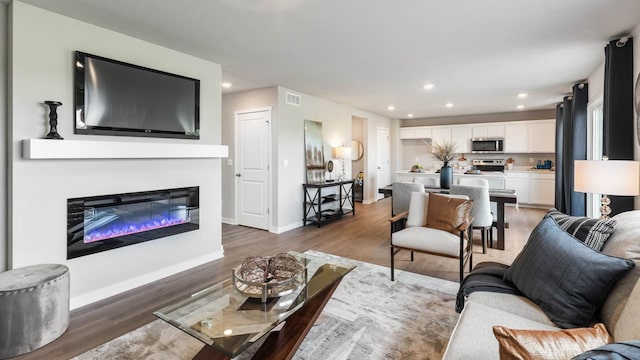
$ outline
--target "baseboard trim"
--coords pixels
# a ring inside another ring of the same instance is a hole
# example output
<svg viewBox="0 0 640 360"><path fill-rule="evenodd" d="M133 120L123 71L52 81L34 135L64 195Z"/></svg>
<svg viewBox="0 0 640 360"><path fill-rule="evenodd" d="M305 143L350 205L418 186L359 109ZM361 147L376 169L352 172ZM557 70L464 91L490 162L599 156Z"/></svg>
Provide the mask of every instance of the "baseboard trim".
<svg viewBox="0 0 640 360"><path fill-rule="evenodd" d="M237 225L237 223L235 219L234 218L230 218L222 217L221 221L226 224L233 225Z"/></svg>
<svg viewBox="0 0 640 360"><path fill-rule="evenodd" d="M70 300L70 309L72 310L124 292L150 283L192 268L221 258L223 257L223 251L212 253L204 256L190 260L146 274L99 289L87 293L72 297Z"/></svg>
<svg viewBox="0 0 640 360"><path fill-rule="evenodd" d="M302 221L301 221L281 227L271 227L270 232L277 234L283 233L294 229L303 226Z"/></svg>

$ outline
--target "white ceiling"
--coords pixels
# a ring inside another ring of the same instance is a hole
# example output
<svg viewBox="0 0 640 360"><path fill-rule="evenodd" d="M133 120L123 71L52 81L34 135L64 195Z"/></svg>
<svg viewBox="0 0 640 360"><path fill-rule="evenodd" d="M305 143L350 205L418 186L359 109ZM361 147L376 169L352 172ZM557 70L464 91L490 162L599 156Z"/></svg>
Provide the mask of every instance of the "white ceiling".
<svg viewBox="0 0 640 360"><path fill-rule="evenodd" d="M277 85L385 116L404 119L411 112L415 118L514 111L519 103L529 110L553 108L569 91L572 84L588 77L604 60L604 47L609 40L628 33L640 23L640 0L264 0L22 0L27 3L222 64L224 80L234 84L224 93ZM423 85L430 82L436 85L432 91L423 90ZM522 101L515 96L524 91L530 95ZM386 110L389 105L395 105L395 111ZM455 104L450 108L444 107L447 102Z"/></svg>

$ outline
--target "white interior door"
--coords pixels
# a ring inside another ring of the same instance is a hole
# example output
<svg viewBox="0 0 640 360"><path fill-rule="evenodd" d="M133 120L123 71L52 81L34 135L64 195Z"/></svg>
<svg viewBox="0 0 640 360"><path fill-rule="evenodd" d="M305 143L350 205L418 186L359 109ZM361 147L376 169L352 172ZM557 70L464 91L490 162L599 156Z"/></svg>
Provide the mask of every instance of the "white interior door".
<svg viewBox="0 0 640 360"><path fill-rule="evenodd" d="M235 112L236 162L236 215L238 224L251 227L269 230L269 172L270 134L271 108L248 111Z"/></svg>
<svg viewBox="0 0 640 360"><path fill-rule="evenodd" d="M391 184L390 161L390 144L389 129L378 127L377 130L377 170L376 189L382 187ZM384 198L384 194L378 194L376 190L377 198L378 199Z"/></svg>

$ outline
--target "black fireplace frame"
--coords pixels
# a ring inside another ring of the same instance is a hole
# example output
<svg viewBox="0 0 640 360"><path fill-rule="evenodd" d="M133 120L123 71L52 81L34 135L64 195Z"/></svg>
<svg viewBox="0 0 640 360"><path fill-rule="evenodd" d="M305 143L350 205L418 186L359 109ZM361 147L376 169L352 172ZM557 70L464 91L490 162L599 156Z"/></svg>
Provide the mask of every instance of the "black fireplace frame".
<svg viewBox="0 0 640 360"><path fill-rule="evenodd" d="M95 196L67 199L67 259L71 259L122 247L170 236L199 229L199 186L126 193ZM152 204L169 202L179 200L185 205L179 205L175 208L189 213L188 221L159 228L137 232L101 240L85 242L85 217L97 209L102 209L146 203Z"/></svg>

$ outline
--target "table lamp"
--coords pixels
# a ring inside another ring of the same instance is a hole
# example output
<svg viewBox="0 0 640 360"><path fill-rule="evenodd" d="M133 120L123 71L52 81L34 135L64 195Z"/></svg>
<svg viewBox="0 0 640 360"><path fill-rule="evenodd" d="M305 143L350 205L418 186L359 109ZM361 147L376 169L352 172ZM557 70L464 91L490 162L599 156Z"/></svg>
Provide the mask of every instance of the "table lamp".
<svg viewBox="0 0 640 360"><path fill-rule="evenodd" d="M335 158L337 159L341 159L341 174L339 177L340 182L346 178L345 165L345 160L351 158L351 148L349 147L345 147L344 145L340 145L342 146L339 146L334 149L335 153Z"/></svg>
<svg viewBox="0 0 640 360"><path fill-rule="evenodd" d="M640 162L628 160L608 160L605 156L602 160L575 160L574 165L574 190L578 192L602 194L600 212L603 219L609 218L611 211L610 205L611 201L606 195L632 196L636 196L640 194Z"/></svg>

